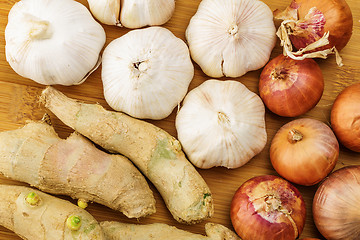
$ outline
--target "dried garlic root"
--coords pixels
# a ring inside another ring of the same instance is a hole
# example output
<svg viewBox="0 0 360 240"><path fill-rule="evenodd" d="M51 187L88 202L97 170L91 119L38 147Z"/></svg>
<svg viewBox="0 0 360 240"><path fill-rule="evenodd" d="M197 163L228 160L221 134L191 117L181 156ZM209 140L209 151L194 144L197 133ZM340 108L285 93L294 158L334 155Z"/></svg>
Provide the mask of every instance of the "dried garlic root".
<svg viewBox="0 0 360 240"><path fill-rule="evenodd" d="M130 224L111 221L112 222L106 221L100 223L106 237L110 240L120 240L124 239L139 240L149 239L166 240L232 240L241 240L235 233L224 226L219 224L207 223L205 225L205 229L207 236L196 234L191 233L166 224L158 223L144 225L136 224Z"/></svg>
<svg viewBox="0 0 360 240"><path fill-rule="evenodd" d="M80 3L72 0L22 0L14 4L9 13L8 19L8 23L5 30L6 52L6 59L16 73L26 78L29 78L41 84L48 85L58 84L63 85L70 85L81 84L88 76L92 72L100 65L100 58L99 54L105 43L105 32L101 25L94 20L87 8Z"/></svg>
<svg viewBox="0 0 360 240"><path fill-rule="evenodd" d="M84 206L84 202L93 201L122 212L128 217L137 218L146 216L155 212L155 199L145 179L130 161L121 155L111 155L97 149L90 141L75 132L66 139L60 139L52 126L44 122L31 122L21 128L0 133L0 173L14 180L25 182L42 190L49 193L67 195L75 199L81 199L79 206Z"/></svg>
<svg viewBox="0 0 360 240"><path fill-rule="evenodd" d="M167 207L177 221L190 224L196 223L212 216L214 209L212 195L209 188L204 180L201 176L186 158L184 153L182 152L180 143L173 137L163 130L147 122L133 118L121 112L108 111L97 104L86 104L67 97L62 93L51 87L47 87L42 94L42 100L46 107L54 113L64 123L90 139L107 150L120 153L129 158L154 185L162 196Z"/></svg>
<svg viewBox="0 0 360 240"><path fill-rule="evenodd" d="M69 202L27 187L4 185L0 185L0 225L14 232L22 238L32 240L67 239L72 239L93 240L104 240L106 239L98 222L86 211Z"/></svg>
<svg viewBox="0 0 360 240"><path fill-rule="evenodd" d="M195 15L191 19L186 31L186 37L190 50L191 56L196 63L197 62L205 74L211 77L238 77L243 75L249 71L256 70L264 66L268 62L271 52L275 45L276 41L276 37L272 11L266 4L258 0L202 0Z"/></svg>
<svg viewBox="0 0 360 240"><path fill-rule="evenodd" d="M267 135L265 125L265 107L260 97L245 87L244 85L236 81L208 80L188 93L184 100L183 105L177 115L175 122L179 140L190 161L196 166L200 168L209 168L217 166L223 166L229 168L236 168L243 165L260 152L265 147L267 140Z"/></svg>

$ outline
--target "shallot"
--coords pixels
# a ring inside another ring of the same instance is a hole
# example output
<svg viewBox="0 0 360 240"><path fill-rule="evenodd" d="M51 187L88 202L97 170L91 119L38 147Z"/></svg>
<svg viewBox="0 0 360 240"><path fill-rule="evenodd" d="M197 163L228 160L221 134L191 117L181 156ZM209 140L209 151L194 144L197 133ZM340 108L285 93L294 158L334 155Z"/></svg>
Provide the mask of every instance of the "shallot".
<svg viewBox="0 0 360 240"><path fill-rule="evenodd" d="M334 134L328 126L322 122L314 119L306 118L302 118L290 122L281 127L274 137L271 144L270 151L270 156L271 162L276 171L283 177L292 182L302 185L313 185L319 182L331 172L337 163L339 152L339 144Z"/></svg>
<svg viewBox="0 0 360 240"><path fill-rule="evenodd" d="M340 142L346 147L351 150L356 152L360 152L360 83L356 83L344 89L337 97L332 107L331 114L331 124L332 128Z"/></svg>
<svg viewBox="0 0 360 240"><path fill-rule="evenodd" d="M294 240L300 235L304 227L306 210L304 201L300 193L295 187L285 180L279 177L271 175L265 175L252 178L241 185L232 199L230 217L235 230L243 240Z"/></svg>
<svg viewBox="0 0 360 240"><path fill-rule="evenodd" d="M344 167L332 173L319 187L315 194L313 202L313 216L316 226L320 232L326 239L333 240L356 240L360 239L360 229L359 225L360 221L360 213L359 209L360 197L360 165L353 165L355 166Z"/></svg>

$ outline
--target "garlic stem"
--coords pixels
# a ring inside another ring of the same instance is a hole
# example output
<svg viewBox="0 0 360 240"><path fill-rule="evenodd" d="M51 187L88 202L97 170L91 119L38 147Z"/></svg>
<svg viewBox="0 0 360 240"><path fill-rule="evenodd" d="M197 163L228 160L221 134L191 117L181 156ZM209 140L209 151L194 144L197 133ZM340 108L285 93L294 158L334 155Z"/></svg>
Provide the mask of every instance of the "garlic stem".
<svg viewBox="0 0 360 240"><path fill-rule="evenodd" d="M134 63L133 62L134 72L135 72L136 80L139 80L140 75L143 73L145 73L148 68L148 63L145 61L138 61Z"/></svg>
<svg viewBox="0 0 360 240"><path fill-rule="evenodd" d="M138 66L138 70L141 72L143 72L147 70L148 69L148 65L147 62L140 62L140 64Z"/></svg>
<svg viewBox="0 0 360 240"><path fill-rule="evenodd" d="M234 35L238 33L239 29L237 25L235 24L233 24L228 31L230 34L234 36Z"/></svg>
<svg viewBox="0 0 360 240"><path fill-rule="evenodd" d="M226 124L230 124L230 120L228 116L225 114L221 112L218 112L218 120L219 124L225 125Z"/></svg>
<svg viewBox="0 0 360 240"><path fill-rule="evenodd" d="M41 20L29 14L28 14L24 16L27 18L28 18L28 22L30 26L29 37L34 40L36 39L40 40L45 39L49 39L51 38L53 33L51 30L51 26L49 21Z"/></svg>
<svg viewBox="0 0 360 240"><path fill-rule="evenodd" d="M303 135L299 130L295 129L291 129L289 132L288 137L288 141L293 144L302 140L303 139Z"/></svg>

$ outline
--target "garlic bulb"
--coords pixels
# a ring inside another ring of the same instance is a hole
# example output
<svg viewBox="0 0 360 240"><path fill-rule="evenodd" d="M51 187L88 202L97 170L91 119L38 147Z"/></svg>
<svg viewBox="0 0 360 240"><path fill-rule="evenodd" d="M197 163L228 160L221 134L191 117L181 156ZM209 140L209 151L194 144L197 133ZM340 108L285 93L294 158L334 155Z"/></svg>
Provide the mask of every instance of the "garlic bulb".
<svg viewBox="0 0 360 240"><path fill-rule="evenodd" d="M123 0L120 18L121 23L128 28L138 28L149 25L150 26L161 25L167 22L171 17L175 9L175 0Z"/></svg>
<svg viewBox="0 0 360 240"><path fill-rule="evenodd" d="M229 168L236 168L242 166L263 149L267 141L267 135L265 127L265 108L259 96L249 90L240 82L234 81L207 80L199 86L190 91L184 100L183 105L177 115L175 122L179 140L190 161L197 167L206 169L216 166L223 166Z"/></svg>
<svg viewBox="0 0 360 240"><path fill-rule="evenodd" d="M161 119L167 117L180 102L184 98L194 74L194 68L192 64L187 46L182 40L176 37L167 29L160 27L150 27L145 29L133 30L119 38L112 41L105 49L103 54L102 77L105 98L110 107L116 110L124 112L134 117L138 118Z"/></svg>
<svg viewBox="0 0 360 240"><path fill-rule="evenodd" d="M5 30L6 50L6 59L15 72L24 77L29 78L41 84L50 85L55 84L68 85L79 84L84 81L89 74L97 68L100 62L99 57L100 52L105 42L105 32L101 25L94 20L85 6L73 0L21 0L15 4L9 12L8 23Z"/></svg>
<svg viewBox="0 0 360 240"><path fill-rule="evenodd" d="M106 24L111 25L121 26L119 19L120 11L120 0L87 0L89 4L89 7L91 12L94 16L97 19L102 23Z"/></svg>
<svg viewBox="0 0 360 240"><path fill-rule="evenodd" d="M171 17L175 9L175 0L121 0L121 10L120 7L120 0L88 0L91 12L92 12L96 19L105 24L111 25L124 26L128 28L140 28L146 26L162 25L168 21Z"/></svg>
<svg viewBox="0 0 360 240"><path fill-rule="evenodd" d="M273 20L273 15L269 7L264 3L258 0L202 0L195 15L191 19L186 32L186 37L190 50L191 56L195 62L199 64L204 73L212 77L238 77L243 75L249 71L256 70L264 66L268 62L271 52L275 45L276 41L275 28Z"/></svg>

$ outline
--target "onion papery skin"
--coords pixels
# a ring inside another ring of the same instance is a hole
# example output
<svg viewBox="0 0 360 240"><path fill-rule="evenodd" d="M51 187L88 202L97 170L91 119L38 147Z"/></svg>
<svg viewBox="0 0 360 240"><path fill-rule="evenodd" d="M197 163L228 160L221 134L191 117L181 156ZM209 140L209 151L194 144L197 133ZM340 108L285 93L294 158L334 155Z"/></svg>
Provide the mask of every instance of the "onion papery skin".
<svg viewBox="0 0 360 240"><path fill-rule="evenodd" d="M314 119L306 118L302 118L289 122L280 128L272 140L270 148L270 160L275 170L284 178L294 183L307 186L313 185L319 182L327 176L334 168L337 162L339 154L339 144L332 130L324 123ZM299 139L299 132L303 136Z"/></svg>
<svg viewBox="0 0 360 240"><path fill-rule="evenodd" d="M303 30L306 25L311 33L309 35L301 33L298 35L290 35L290 39L294 47L298 49L303 48L319 39L327 32L329 32L329 44L320 49L330 48L334 46L339 51L345 47L351 38L353 26L353 19L351 10L345 0L295 0L291 3L298 6L298 13L299 21L297 25L299 30ZM308 21L304 20L309 11L309 10L314 7L321 13L312 21ZM323 23L319 23L319 18L321 17L325 18ZM317 35L317 39L313 37Z"/></svg>
<svg viewBox="0 0 360 240"><path fill-rule="evenodd" d="M264 68L260 76L259 87L260 96L269 110L278 115L286 117L295 117L303 114L314 108L321 98L324 90L324 81L322 72L319 66L313 59L295 60L285 56L279 55L268 63Z"/></svg>
<svg viewBox="0 0 360 240"><path fill-rule="evenodd" d="M256 177L250 179L240 186L232 199L230 215L233 226L235 230L242 240L280 240L284 239L288 240L295 239L301 234L305 223L306 210L304 201L299 191L287 181L279 177L271 175L265 175ZM274 206L279 208L274 209Z"/></svg>
<svg viewBox="0 0 360 240"><path fill-rule="evenodd" d="M351 150L356 152L360 152L360 83L356 83L344 89L336 98L332 107L331 114L331 125L334 132L340 142L347 148Z"/></svg>
<svg viewBox="0 0 360 240"><path fill-rule="evenodd" d="M340 169L332 173L320 186L316 192L314 197L312 210L315 224L321 234L328 240L356 240L360 239L360 213L359 209L360 197L360 165L353 165L355 166L345 167Z"/></svg>

